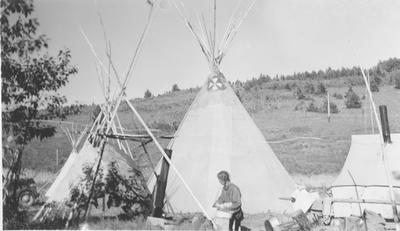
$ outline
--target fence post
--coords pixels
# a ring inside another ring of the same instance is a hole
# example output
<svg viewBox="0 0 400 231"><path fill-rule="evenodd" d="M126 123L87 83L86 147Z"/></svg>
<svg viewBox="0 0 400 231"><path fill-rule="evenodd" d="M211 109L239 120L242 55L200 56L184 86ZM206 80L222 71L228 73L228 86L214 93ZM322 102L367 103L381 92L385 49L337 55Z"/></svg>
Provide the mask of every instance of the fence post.
<svg viewBox="0 0 400 231"><path fill-rule="evenodd" d="M331 116L330 113L330 96L328 91L327 94L327 105L328 119L328 123L330 123Z"/></svg>

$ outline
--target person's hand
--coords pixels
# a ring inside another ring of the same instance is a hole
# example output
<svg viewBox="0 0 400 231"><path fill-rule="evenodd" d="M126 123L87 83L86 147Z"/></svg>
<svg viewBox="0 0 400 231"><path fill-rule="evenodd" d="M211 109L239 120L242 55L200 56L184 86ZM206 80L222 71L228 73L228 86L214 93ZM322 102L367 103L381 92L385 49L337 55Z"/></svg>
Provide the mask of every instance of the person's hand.
<svg viewBox="0 0 400 231"><path fill-rule="evenodd" d="M227 209L231 207L232 205L232 203L230 202L226 203L224 203L220 205L221 209Z"/></svg>

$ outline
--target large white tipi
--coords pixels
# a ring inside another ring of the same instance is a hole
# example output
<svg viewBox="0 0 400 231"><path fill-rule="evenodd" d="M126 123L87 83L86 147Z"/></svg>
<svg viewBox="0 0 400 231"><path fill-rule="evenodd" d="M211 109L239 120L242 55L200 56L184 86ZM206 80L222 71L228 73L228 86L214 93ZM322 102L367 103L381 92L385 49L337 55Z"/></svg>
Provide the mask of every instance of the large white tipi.
<svg viewBox="0 0 400 231"><path fill-rule="evenodd" d="M290 202L281 200L278 198L291 195L295 189L295 185L292 179L280 162L256 125L242 104L219 68L220 63L226 52L226 48L231 40L237 29L250 9L252 4L245 10L240 18L235 18L221 44L226 44L219 49L215 48L215 40L208 38L209 43L202 43L209 34L214 34L207 32L203 35L195 30L190 21L184 16L182 5L176 5L191 31L199 43L205 56L209 62L211 73L190 107L168 147L172 152L172 162L183 177L203 207L212 214L212 206L220 192L221 186L217 179L217 173L222 170L227 170L231 175L231 181L238 185L242 194L242 207L245 213L258 213L270 210L280 212L292 210ZM196 212L201 210L178 179L174 171L169 171L166 193L167 200L175 212ZM149 180L149 185L154 185L155 178Z"/></svg>

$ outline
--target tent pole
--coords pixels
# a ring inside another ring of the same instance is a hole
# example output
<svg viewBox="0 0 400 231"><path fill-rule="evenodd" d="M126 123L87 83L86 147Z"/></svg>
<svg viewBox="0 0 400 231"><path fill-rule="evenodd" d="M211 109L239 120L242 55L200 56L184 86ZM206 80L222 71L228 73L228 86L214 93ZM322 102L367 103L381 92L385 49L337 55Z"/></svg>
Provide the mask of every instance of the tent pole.
<svg viewBox="0 0 400 231"><path fill-rule="evenodd" d="M124 91L130 79L130 75L137 62L137 58L141 52L145 38L148 33L151 24L152 24L154 13L154 9L152 5L151 7L147 23L146 24L144 31L143 31L136 49L133 57L130 64L122 86L123 86L122 91Z"/></svg>
<svg viewBox="0 0 400 231"><path fill-rule="evenodd" d="M215 55L216 45L216 36L217 24L216 26L217 22L216 24L217 18L216 20L217 16L216 14L217 14L216 10L217 12L217 5L216 0L214 0L214 23L213 38L213 57L217 56Z"/></svg>
<svg viewBox="0 0 400 231"><path fill-rule="evenodd" d="M118 113L116 113L116 119L119 127L122 134L125 134L123 130L123 128L119 118ZM133 158L134 160L132 152L129 146L129 142L128 144L127 140L125 140L125 144L127 148L129 154L132 160Z"/></svg>
<svg viewBox="0 0 400 231"><path fill-rule="evenodd" d="M375 132L374 126L373 115L372 107L372 103L369 99L369 108L370 112L371 128L372 134L376 133ZM370 83L370 76L368 71L367 75L368 73L367 78L368 76L368 83ZM368 90L366 88L366 90L368 94Z"/></svg>
<svg viewBox="0 0 400 231"><path fill-rule="evenodd" d="M169 169L169 165L164 159L162 163L162 164L159 176L157 179L155 196L154 203L154 208L152 214L152 216L161 218L164 205L164 201L165 197L167 183L168 179ZM166 150L166 152L169 158L171 158L172 150Z"/></svg>
<svg viewBox="0 0 400 231"><path fill-rule="evenodd" d="M84 215L86 222L88 217L87 215L91 199L92 199L92 197L98 172L99 171L102 159L105 147L107 141L105 140L108 138L105 138L102 145L99 159L97 165L94 177L93 178L92 184L88 199L85 206L85 211Z"/></svg>
<svg viewBox="0 0 400 231"><path fill-rule="evenodd" d="M330 96L328 91L327 94L327 106L328 118L328 122L329 124L331 119L330 104Z"/></svg>
<svg viewBox="0 0 400 231"><path fill-rule="evenodd" d="M152 169L156 177L157 177L157 175L155 171L155 167L146 148L145 146L146 144L145 142L141 142L141 145L148 159L150 164L151 164Z"/></svg>
<svg viewBox="0 0 400 231"><path fill-rule="evenodd" d="M360 198L356 182L355 181L353 176L349 170L348 169L348 173L351 178L353 182L357 198L358 201L360 201ZM361 207L361 203L357 203L359 208L360 215L362 218L364 222L365 228L366 231L368 231L365 215L364 214Z"/></svg>
<svg viewBox="0 0 400 231"><path fill-rule="evenodd" d="M151 137L155 143L157 147L163 156L163 157L168 163L169 164L180 179L199 207L207 218L208 219L213 223L214 227L216 227L216 225L200 202L194 194L193 192L180 173L163 149L154 136L139 114L133 106L129 101L129 100L125 98L125 100L140 122Z"/></svg>

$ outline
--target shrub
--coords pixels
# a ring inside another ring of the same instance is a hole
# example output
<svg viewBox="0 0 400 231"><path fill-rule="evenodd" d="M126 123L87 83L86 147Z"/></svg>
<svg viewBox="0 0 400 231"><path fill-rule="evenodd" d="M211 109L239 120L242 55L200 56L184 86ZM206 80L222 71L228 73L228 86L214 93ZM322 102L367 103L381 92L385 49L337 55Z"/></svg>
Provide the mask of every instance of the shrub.
<svg viewBox="0 0 400 231"><path fill-rule="evenodd" d="M394 80L395 86L396 89L400 89L400 75L396 77L395 78Z"/></svg>
<svg viewBox="0 0 400 231"><path fill-rule="evenodd" d="M147 89L144 94L144 99L147 99L152 97L154 95L150 92L151 91Z"/></svg>
<svg viewBox="0 0 400 231"><path fill-rule="evenodd" d="M307 110L307 108L304 101L301 101L297 104L296 105L294 108L294 111L301 111L299 110L304 111L306 108Z"/></svg>
<svg viewBox="0 0 400 231"><path fill-rule="evenodd" d="M107 170L106 172L100 167L93 190L90 203L94 205L97 208L99 204L98 200L108 195L106 202L107 208L116 207L122 208L123 213L119 215L129 219L139 216L147 217L151 213L152 205L151 193L146 186L145 180L142 174L138 169L131 167L125 175L121 173L117 162L113 160L107 164ZM77 210L83 212L86 206L94 177L94 172L91 165L83 167L83 177L81 178L79 183L71 188L69 204L73 204L77 206Z"/></svg>
<svg viewBox="0 0 400 231"><path fill-rule="evenodd" d="M295 98L299 100L305 99L305 96L301 88L300 87L296 87L296 88L293 94L294 94Z"/></svg>
<svg viewBox="0 0 400 231"><path fill-rule="evenodd" d="M343 95L339 93L334 93L332 96L337 99L343 99Z"/></svg>
<svg viewBox="0 0 400 231"><path fill-rule="evenodd" d="M378 81L374 80L377 78L372 78L370 81L370 86L371 92L379 92L379 88L378 85L379 85Z"/></svg>
<svg viewBox="0 0 400 231"><path fill-rule="evenodd" d="M346 94L345 96L346 98L345 102L346 108L361 108L362 105L361 104L360 98L352 89L352 87L349 87L349 89Z"/></svg>
<svg viewBox="0 0 400 231"><path fill-rule="evenodd" d="M320 95L325 94L327 93L326 88L324 84L320 82L321 83L318 83L315 89L314 93Z"/></svg>
<svg viewBox="0 0 400 231"><path fill-rule="evenodd" d="M315 90L314 85L310 82L306 82L303 88L304 92L310 94L314 94L315 92Z"/></svg>
<svg viewBox="0 0 400 231"><path fill-rule="evenodd" d="M338 107L337 106L334 102L330 101L330 113L334 114L339 113ZM329 101L325 100L319 110L319 112L324 113L328 113L328 102Z"/></svg>
<svg viewBox="0 0 400 231"><path fill-rule="evenodd" d="M181 90L180 89L177 84L174 84L172 87L172 92L176 92Z"/></svg>
<svg viewBox="0 0 400 231"><path fill-rule="evenodd" d="M319 112L319 108L315 105L313 101L311 102L310 102L306 109L306 111L311 112Z"/></svg>
<svg viewBox="0 0 400 231"><path fill-rule="evenodd" d="M326 99L321 106L316 105L314 101L309 103L310 104L306 107L306 111L310 112L323 113L328 113L328 104ZM337 105L333 102L331 100L330 105L330 112L334 114L339 113L339 111ZM296 105L295 110L296 110L300 109L302 105L301 104L297 104L299 105Z"/></svg>
<svg viewBox="0 0 400 231"><path fill-rule="evenodd" d="M170 132L175 130L173 125L170 124L166 122L162 121L158 122L160 121L154 121L151 125L152 128L155 129L162 130L160 131Z"/></svg>

